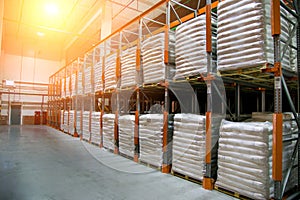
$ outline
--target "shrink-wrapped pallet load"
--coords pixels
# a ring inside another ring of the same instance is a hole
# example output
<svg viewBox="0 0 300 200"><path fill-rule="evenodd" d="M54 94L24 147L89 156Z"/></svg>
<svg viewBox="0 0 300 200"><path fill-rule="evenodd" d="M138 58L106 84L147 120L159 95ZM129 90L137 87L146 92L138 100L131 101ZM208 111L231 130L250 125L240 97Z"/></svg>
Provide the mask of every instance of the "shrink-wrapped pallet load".
<svg viewBox="0 0 300 200"><path fill-rule="evenodd" d="M105 58L105 79L105 90L111 90L116 88L116 55L117 54L113 53Z"/></svg>
<svg viewBox="0 0 300 200"><path fill-rule="evenodd" d="M140 161L150 164L157 167L161 167L163 159L162 154L162 150L163 128L163 114L148 114L140 116L139 127L139 132L140 154Z"/></svg>
<svg viewBox="0 0 300 200"><path fill-rule="evenodd" d="M61 110L60 113L60 130L64 131L63 130L65 129L64 120L64 110Z"/></svg>
<svg viewBox="0 0 300 200"><path fill-rule="evenodd" d="M91 78L92 80L91 73L91 68L90 66L84 69L84 94L88 94L92 93L92 89Z"/></svg>
<svg viewBox="0 0 300 200"><path fill-rule="evenodd" d="M77 88L78 86L77 91L77 95L82 95L83 93L83 84L82 86L83 82L83 76L81 71L79 72L78 73L78 77Z"/></svg>
<svg viewBox="0 0 300 200"><path fill-rule="evenodd" d="M92 112L91 121L91 142L95 144L100 145L101 141L100 132L100 118L101 112Z"/></svg>
<svg viewBox="0 0 300 200"><path fill-rule="evenodd" d="M102 75L102 61L100 61L94 66L94 70L95 74L94 76L95 82L95 91L101 91L103 90Z"/></svg>
<svg viewBox="0 0 300 200"><path fill-rule="evenodd" d="M262 66L268 63L274 64L274 54L273 39L271 33L271 15L270 0L227 0L219 3L218 8L217 54L218 58L218 70L223 71ZM282 51L285 43L286 43L290 34L290 29L289 24L285 18L281 16L281 30L280 41L281 51ZM290 46L282 61L282 67L287 70L291 71L295 71L295 67L290 65ZM281 8L281 15L288 17L287 12Z"/></svg>
<svg viewBox="0 0 300 200"><path fill-rule="evenodd" d="M72 91L71 92L71 96L75 96L77 94L76 87L76 74L72 74L71 79L71 87Z"/></svg>
<svg viewBox="0 0 300 200"><path fill-rule="evenodd" d="M81 131L81 111L76 111L76 130L78 134L79 134L83 133Z"/></svg>
<svg viewBox="0 0 300 200"><path fill-rule="evenodd" d="M185 114L175 114L174 121L173 149L172 171L185 175L198 180L202 180L203 174L203 170L205 154L205 116L193 114Z"/></svg>
<svg viewBox="0 0 300 200"><path fill-rule="evenodd" d="M85 140L90 141L90 132L89 128L90 120L90 113L89 111L85 111L83 112L82 121L82 138Z"/></svg>
<svg viewBox="0 0 300 200"><path fill-rule="evenodd" d="M271 122L231 122L224 120L223 121L220 128L220 133L218 159L218 177L216 185L223 188L254 199L268 199L272 197L274 191L272 177L272 131L273 127ZM290 156L294 145L293 142L289 142L283 144L283 174L287 168L287 161ZM283 135L285 135L292 130L285 126ZM294 183L290 181L288 188L291 188Z"/></svg>
<svg viewBox="0 0 300 200"><path fill-rule="evenodd" d="M177 27L175 36L176 36L175 50L176 60L176 71L175 78L177 79L182 77L198 75L202 73L207 73L207 63L206 40L206 14L200 16L186 22L182 24ZM214 69L216 65L216 19L212 18L213 29L212 40L212 44L213 50L212 55Z"/></svg>
<svg viewBox="0 0 300 200"><path fill-rule="evenodd" d="M108 149L110 150L114 150L114 128L115 118L115 114L104 114L103 117L103 146Z"/></svg>
<svg viewBox="0 0 300 200"><path fill-rule="evenodd" d="M124 154L130 157L134 157L134 151L135 147L134 142L134 135L135 119L135 115L121 115L119 118L119 150L121 154Z"/></svg>
<svg viewBox="0 0 300 200"><path fill-rule="evenodd" d="M169 34L169 63L167 66L164 62L165 46L165 34L161 33L152 36L146 39L142 42L141 51L143 67L143 76L144 84L157 83L166 79L172 79L174 75L175 65L175 36L174 32L170 31Z"/></svg>
<svg viewBox="0 0 300 200"><path fill-rule="evenodd" d="M70 97L71 96L70 85L70 77L67 77L66 80L66 97Z"/></svg>
<svg viewBox="0 0 300 200"><path fill-rule="evenodd" d="M75 124L74 117L74 110L70 110L69 113L69 120L68 129L68 133L71 133L69 134L74 135L75 130L74 127L74 122Z"/></svg>
<svg viewBox="0 0 300 200"><path fill-rule="evenodd" d="M121 61L121 88L129 87L131 86L135 86L136 82L136 47L132 47L127 49L122 52Z"/></svg>
<svg viewBox="0 0 300 200"><path fill-rule="evenodd" d="M61 97L64 98L66 97L65 88L65 80L64 77L61 81Z"/></svg>
<svg viewBox="0 0 300 200"><path fill-rule="evenodd" d="M63 131L66 132L68 132L69 127L68 122L68 116L69 112L68 111L64 111L63 127Z"/></svg>

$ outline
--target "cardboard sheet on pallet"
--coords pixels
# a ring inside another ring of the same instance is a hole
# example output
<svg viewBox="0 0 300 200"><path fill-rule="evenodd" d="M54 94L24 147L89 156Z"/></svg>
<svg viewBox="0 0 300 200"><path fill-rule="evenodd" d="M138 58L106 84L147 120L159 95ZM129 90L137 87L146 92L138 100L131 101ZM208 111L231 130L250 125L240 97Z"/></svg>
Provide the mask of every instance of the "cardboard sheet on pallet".
<svg viewBox="0 0 300 200"><path fill-rule="evenodd" d="M219 3L218 6L218 25L217 46L218 66L218 70L222 71L261 66L267 63L274 64L274 54L273 39L271 33L271 15L270 0L243 0L239 1L233 0L227 0ZM287 70L295 72L296 68L295 61L295 53L292 46L288 46L287 50L282 59L282 67ZM287 42L293 28L284 17L281 17L281 32L280 39L281 53L286 42ZM281 9L281 14L293 21L292 17L285 10ZM295 45L295 38L291 44Z"/></svg>

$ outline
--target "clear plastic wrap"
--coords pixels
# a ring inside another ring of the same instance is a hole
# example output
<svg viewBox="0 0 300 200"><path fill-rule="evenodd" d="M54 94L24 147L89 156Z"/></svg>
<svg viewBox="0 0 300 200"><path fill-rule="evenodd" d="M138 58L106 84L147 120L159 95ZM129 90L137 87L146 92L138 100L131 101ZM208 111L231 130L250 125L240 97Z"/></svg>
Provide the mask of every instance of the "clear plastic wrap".
<svg viewBox="0 0 300 200"><path fill-rule="evenodd" d="M116 54L114 53L105 58L105 90L108 90L115 89L117 85L116 78Z"/></svg>
<svg viewBox="0 0 300 200"><path fill-rule="evenodd" d="M182 24L177 27L175 36L176 36L175 54L176 56L176 72L175 77L176 79L187 76L200 75L198 74L207 72L207 63L206 40L206 14L200 16L186 22ZM216 66L216 27L212 29L215 34L212 35L213 51L212 53L213 57L212 56L214 66ZM212 23L216 25L216 20L212 17Z"/></svg>
<svg viewBox="0 0 300 200"><path fill-rule="evenodd" d="M104 114L103 117L103 146L108 149L113 150L114 150L114 130L115 114Z"/></svg>
<svg viewBox="0 0 300 200"><path fill-rule="evenodd" d="M95 78L94 76L95 80L95 91L103 91L102 73L102 60L100 60L94 67L94 71L95 75L94 74Z"/></svg>
<svg viewBox="0 0 300 200"><path fill-rule="evenodd" d="M90 112L89 111L85 111L83 112L82 123L82 138L88 141L90 141L90 132L89 128L90 120L89 121L90 116Z"/></svg>
<svg viewBox="0 0 300 200"><path fill-rule="evenodd" d="M218 66L218 70L222 71L261 66L267 63L274 63L273 56L274 53L273 40L271 33L270 6L270 1L266 0L227 0L219 3L218 6L218 23L217 46ZM288 22L282 17L281 20L281 51L282 51L285 43L291 33ZM290 65L290 60L291 56L290 51L290 47L288 47L288 51L284 56L281 62L283 68L290 71L295 71L294 67ZM281 14L288 17L287 12L282 9Z"/></svg>
<svg viewBox="0 0 300 200"><path fill-rule="evenodd" d="M100 118L101 112L92 112L91 121L91 142L95 144L100 145L101 141L100 132Z"/></svg>
<svg viewBox="0 0 300 200"><path fill-rule="evenodd" d="M143 68L143 76L144 84L157 83L166 79L172 79L174 75L175 65L174 66L175 60L175 33L171 31L169 33L169 65L164 64L164 54L165 50L164 46L165 38L165 34L161 33L152 36L146 39L142 43L141 49Z"/></svg>
<svg viewBox="0 0 300 200"><path fill-rule="evenodd" d="M121 80L121 88L129 87L131 86L135 86L136 84L136 79L133 77L136 77L136 46L124 50L122 53L121 62L122 63L121 68L121 75L122 73Z"/></svg>
<svg viewBox="0 0 300 200"><path fill-rule="evenodd" d="M148 114L140 116L139 132L140 154L140 160L144 162L158 167L162 166L162 160L163 162L162 153L162 149L163 127L163 114Z"/></svg>
<svg viewBox="0 0 300 200"><path fill-rule="evenodd" d="M203 170L205 154L205 116L198 115L194 114L185 114L175 114L174 121L173 149L172 170L179 173L183 174L198 180L202 180L203 176Z"/></svg>
<svg viewBox="0 0 300 200"><path fill-rule="evenodd" d="M89 66L88 68L87 66L84 70L84 94L88 94L92 93L92 89L91 78L92 80L91 73L91 67Z"/></svg>
<svg viewBox="0 0 300 200"><path fill-rule="evenodd" d="M135 147L134 142L134 135L135 119L135 115L121 115L119 118L119 149L120 153L124 154L130 157L133 157L134 155L134 151Z"/></svg>

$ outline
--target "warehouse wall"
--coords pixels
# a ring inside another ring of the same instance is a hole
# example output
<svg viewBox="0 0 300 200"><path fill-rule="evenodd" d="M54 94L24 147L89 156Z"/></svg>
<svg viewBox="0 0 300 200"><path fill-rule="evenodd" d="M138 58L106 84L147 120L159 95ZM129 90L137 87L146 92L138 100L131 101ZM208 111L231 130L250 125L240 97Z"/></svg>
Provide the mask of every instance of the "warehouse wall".
<svg viewBox="0 0 300 200"><path fill-rule="evenodd" d="M2 53L2 55L0 58L0 91L8 92L8 89L3 86L1 89L2 81L7 80L15 81L15 88L10 89L10 92L19 93L34 94L36 95L6 94L1 94L1 108L0 113L2 117L7 116L4 120L9 124L10 119L9 114L10 116L9 104L16 104L21 105L21 124L23 124L25 118L29 124L33 123L33 117L35 111L42 111L47 109L47 89L47 85L49 81L49 76L57 71L61 65L61 63L57 61L53 61L20 56ZM16 85L16 81L21 83L17 84ZM26 84L28 82L31 84Z"/></svg>
<svg viewBox="0 0 300 200"><path fill-rule="evenodd" d="M39 59L30 57L26 57L7 54L4 53L0 58L0 80L15 80L35 82L41 82L48 83L49 81L49 76L54 73L59 69L61 62Z"/></svg>

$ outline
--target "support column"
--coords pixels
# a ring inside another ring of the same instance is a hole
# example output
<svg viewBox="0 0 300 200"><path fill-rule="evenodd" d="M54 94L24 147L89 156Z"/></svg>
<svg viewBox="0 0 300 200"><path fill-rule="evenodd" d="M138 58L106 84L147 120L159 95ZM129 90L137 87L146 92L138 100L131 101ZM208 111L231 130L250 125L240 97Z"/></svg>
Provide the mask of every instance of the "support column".
<svg viewBox="0 0 300 200"><path fill-rule="evenodd" d="M274 70L275 68L274 74L275 78L274 79L274 103L273 126L273 141L272 158L273 156L272 165L272 177L274 181L274 199L281 199L281 192L282 170L282 127L283 123L282 116L282 97L281 78L281 74L280 49L280 36L281 32L280 21L280 0L271 0L271 15L272 33L274 44Z"/></svg>
<svg viewBox="0 0 300 200"><path fill-rule="evenodd" d="M165 37L164 55L165 71L165 80L164 84L165 90L164 107L163 118L163 158L162 169L162 173L170 173L171 171L171 165L170 161L173 159L169 157L169 150L168 145L170 145L169 142L169 133L168 129L169 117L169 107L170 103L167 77L168 79L168 72L169 66L168 68L169 62L169 39L170 19L170 14L171 6L170 2L167 2L166 12L166 16Z"/></svg>
<svg viewBox="0 0 300 200"><path fill-rule="evenodd" d="M214 185L214 181L212 177L212 162L211 158L212 142L212 93L211 95L212 87L211 83L212 79L212 74L211 76L212 68L212 39L211 18L211 0L206 0L206 36L207 68L207 75L206 79L207 91L207 100L206 121L206 147L205 164L203 182L203 188L208 190L212 190Z"/></svg>
<svg viewBox="0 0 300 200"><path fill-rule="evenodd" d="M240 112L241 104L240 95L241 97L240 90L240 84L236 83L235 94L235 109L236 121L239 121L240 119Z"/></svg>

